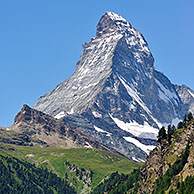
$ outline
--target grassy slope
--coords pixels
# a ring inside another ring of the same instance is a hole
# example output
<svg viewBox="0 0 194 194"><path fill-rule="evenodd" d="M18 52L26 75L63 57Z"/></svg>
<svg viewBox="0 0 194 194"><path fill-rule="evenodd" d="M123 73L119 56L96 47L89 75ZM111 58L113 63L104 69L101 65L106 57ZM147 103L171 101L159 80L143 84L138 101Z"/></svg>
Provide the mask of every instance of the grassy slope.
<svg viewBox="0 0 194 194"><path fill-rule="evenodd" d="M0 144L0 152L5 154L11 155L20 159L27 160L34 163L38 166L47 166L51 170L61 177L65 177L65 175L68 171L64 164L67 160L71 164L78 166L79 168L83 168L87 170L92 170L94 174L92 178L92 187L95 188L100 182L104 178L109 175L113 172L117 171L120 173L126 173L124 174L130 173L133 169L138 167L140 164L131 161L121 156L115 154L100 150L80 148L76 149L61 149L53 147L49 147L31 146L30 147L26 146L18 146L12 145ZM77 188L78 193L82 186L78 184Z"/></svg>

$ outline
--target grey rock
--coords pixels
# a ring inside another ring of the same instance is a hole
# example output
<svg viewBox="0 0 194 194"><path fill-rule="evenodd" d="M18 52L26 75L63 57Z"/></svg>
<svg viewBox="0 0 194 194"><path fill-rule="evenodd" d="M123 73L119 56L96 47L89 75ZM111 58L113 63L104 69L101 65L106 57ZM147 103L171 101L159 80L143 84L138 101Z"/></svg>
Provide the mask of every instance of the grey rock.
<svg viewBox="0 0 194 194"><path fill-rule="evenodd" d="M188 112L189 111L194 114L194 91L187 86L185 85L180 86L176 85L175 86L175 87L184 105L183 107L185 110L185 112Z"/></svg>
<svg viewBox="0 0 194 194"><path fill-rule="evenodd" d="M160 127L171 123L183 117L183 104L174 86L166 76L154 68L154 59L142 34L123 18L115 13L107 12L100 20L97 26L96 36L88 43L83 44L83 50L80 59L77 64L75 73L69 78L60 84L53 90L40 98L34 106L34 108L61 119L74 125L104 143L112 147L129 158L140 161L145 159L152 145L156 145L157 132Z"/></svg>

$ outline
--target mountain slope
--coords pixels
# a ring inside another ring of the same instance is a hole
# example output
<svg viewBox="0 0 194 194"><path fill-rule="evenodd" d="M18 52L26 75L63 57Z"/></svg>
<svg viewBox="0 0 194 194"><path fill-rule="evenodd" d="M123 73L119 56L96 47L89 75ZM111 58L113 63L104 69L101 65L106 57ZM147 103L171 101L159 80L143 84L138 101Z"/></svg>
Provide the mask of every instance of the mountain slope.
<svg viewBox="0 0 194 194"><path fill-rule="evenodd" d="M19 165L23 160L24 164L27 161L34 164L39 167L43 168L47 168L58 176L68 182L77 193L82 193L87 194L99 184L101 180L108 176L113 172L117 171L121 173L128 173L135 168L137 168L140 164L129 160L113 149L101 143L94 138L89 136L79 129L53 117L24 105L20 112L16 115L14 124L8 128L0 128L0 162L1 160L1 155L6 157L9 156L10 158L15 157L14 161L17 160ZM9 181L15 181L14 185L17 185L16 191L20 193L20 188L27 189L20 185L23 179L17 181L20 177L13 179L12 174ZM31 172L31 167L22 172L26 177L26 173ZM51 194L51 190L56 191L54 187L50 187L49 190ZM38 169L38 171L44 173L44 169ZM12 170L12 167L6 170ZM1 184L5 185L5 181ZM18 174L14 171L10 171L12 172ZM3 189L8 187L6 185ZM10 187L11 190L16 188L13 188Z"/></svg>
<svg viewBox="0 0 194 194"><path fill-rule="evenodd" d="M174 132L170 143L165 139L162 140L155 149L151 152L146 161L145 167L142 171L142 177L140 187L138 193L162 193L162 190L169 192L173 189L175 193L181 193L179 186L187 180L189 176L193 177L192 179L194 180L194 143L193 139L194 135L194 121L187 123L186 128L178 129ZM188 189L190 187L187 185Z"/></svg>
<svg viewBox="0 0 194 194"><path fill-rule="evenodd" d="M0 173L1 177L0 182L0 193L14 193L18 194L25 193L37 193L35 194L44 193L48 193L52 194L56 193L61 194L74 194L76 193L64 180L60 178L55 174L51 172L50 172L46 169L38 168L34 165L31 164L27 162L22 161L16 158L9 156L5 156L0 154Z"/></svg>
<svg viewBox="0 0 194 194"><path fill-rule="evenodd" d="M184 105L184 107L187 111L188 110L194 114L194 91L189 88L188 86L184 85L181 86L175 85L176 90L178 93Z"/></svg>
<svg viewBox="0 0 194 194"><path fill-rule="evenodd" d="M69 78L60 84L53 90L39 99L34 108L63 120L76 126L105 144L112 147L129 158L139 161L145 160L147 154L155 147L158 130L162 125L166 125L170 123L176 123L182 116L182 103L173 84L169 80L166 76L156 70L154 66L154 59L142 34L123 18L117 14L108 11L100 20L97 26L96 35L90 42L83 45L83 50L80 59L77 64L75 73Z"/></svg>
<svg viewBox="0 0 194 194"><path fill-rule="evenodd" d="M175 131L169 128L170 133L168 133L161 138L161 136L158 140L158 144L154 150L150 152L150 154L147 159L143 168L134 170L131 174L126 175L122 174L114 173L98 185L92 193L104 194L102 193L113 194L123 193L138 194L189 194L194 193L194 127L194 122L193 117L189 114L187 117L187 122L184 118L184 123L185 127L175 130Z"/></svg>

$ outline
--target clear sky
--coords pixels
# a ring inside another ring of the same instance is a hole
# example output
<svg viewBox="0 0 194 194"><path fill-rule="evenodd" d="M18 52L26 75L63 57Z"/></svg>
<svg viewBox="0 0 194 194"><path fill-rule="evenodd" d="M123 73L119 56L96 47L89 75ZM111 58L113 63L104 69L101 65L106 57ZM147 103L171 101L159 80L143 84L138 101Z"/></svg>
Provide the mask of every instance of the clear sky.
<svg viewBox="0 0 194 194"><path fill-rule="evenodd" d="M194 0L165 0L161 1L151 0L99 0L95 1L89 0L7 0L5 1L0 1L0 126L8 126L12 124L15 116L20 110L23 104L25 103L31 106L38 100L38 98L51 90L58 84L69 77L75 70L76 63L79 59L82 49L82 44L89 41L94 37L97 23L102 15L107 11L112 11L121 15L143 34L148 43L153 55L155 59L155 67L166 75L172 82L180 85L185 84L194 90L194 10Z"/></svg>

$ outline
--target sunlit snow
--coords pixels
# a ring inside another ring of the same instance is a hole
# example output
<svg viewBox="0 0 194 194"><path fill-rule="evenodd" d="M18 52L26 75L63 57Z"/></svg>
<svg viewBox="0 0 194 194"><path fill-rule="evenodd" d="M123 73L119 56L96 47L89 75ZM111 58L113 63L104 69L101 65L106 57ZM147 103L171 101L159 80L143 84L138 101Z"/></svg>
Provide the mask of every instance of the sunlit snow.
<svg viewBox="0 0 194 194"><path fill-rule="evenodd" d="M189 90L188 91L193 98L194 98L194 94Z"/></svg>
<svg viewBox="0 0 194 194"><path fill-rule="evenodd" d="M87 142L85 143L88 144L83 147L89 148L92 149L90 148L94 148Z"/></svg>
<svg viewBox="0 0 194 194"><path fill-rule="evenodd" d="M150 145L145 145L140 142L137 140L131 137L123 137L125 140L131 143L132 143L141 149L145 152L147 153L145 154L149 154L149 152L153 150L155 147L156 146Z"/></svg>
<svg viewBox="0 0 194 194"><path fill-rule="evenodd" d="M100 128L96 126L94 126L94 129L99 132L108 134L105 136L111 136L111 133L107 132Z"/></svg>
<svg viewBox="0 0 194 194"><path fill-rule="evenodd" d="M54 117L54 118L59 119L65 116L66 115L68 115L63 111L61 111L61 112Z"/></svg>
<svg viewBox="0 0 194 194"><path fill-rule="evenodd" d="M131 121L130 123L126 123L118 119L113 117L110 115L112 119L113 119L117 126L123 130L128 132L134 135L134 136L146 138L153 139L157 139L158 131L158 129L154 128L151 126L146 122L144 122L144 125L139 124L135 121Z"/></svg>

